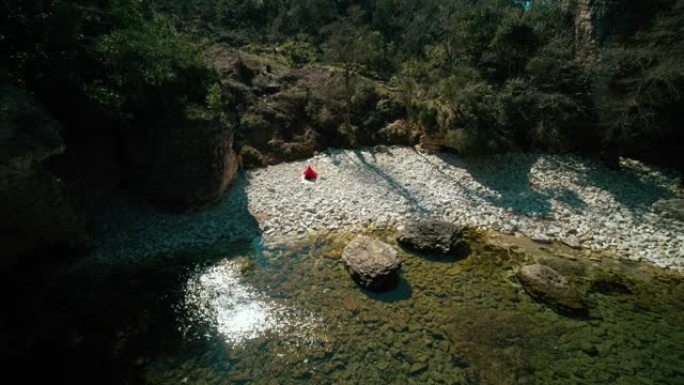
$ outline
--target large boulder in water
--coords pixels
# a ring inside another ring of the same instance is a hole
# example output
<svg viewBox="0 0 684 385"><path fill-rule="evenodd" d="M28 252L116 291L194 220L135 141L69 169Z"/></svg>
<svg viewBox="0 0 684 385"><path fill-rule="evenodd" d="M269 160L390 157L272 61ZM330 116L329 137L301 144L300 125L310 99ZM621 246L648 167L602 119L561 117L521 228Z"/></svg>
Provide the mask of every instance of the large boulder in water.
<svg viewBox="0 0 684 385"><path fill-rule="evenodd" d="M396 250L387 244L366 236L358 236L348 243L343 251L342 260L346 265L348 270L356 282L366 288L374 290L382 290L392 288L398 281L398 276L397 272L401 265L401 260L398 258Z"/></svg>
<svg viewBox="0 0 684 385"><path fill-rule="evenodd" d="M560 313L578 315L586 313L587 309L585 304L577 293L564 276L557 272L549 266L538 264L523 266L517 274L518 278L526 292L533 298L538 301L547 304Z"/></svg>
<svg viewBox="0 0 684 385"><path fill-rule="evenodd" d="M399 244L408 249L423 253L445 255L453 253L460 244L461 230L458 226L448 222L432 220L433 221L427 221L412 223L406 226L403 230L399 231L396 238Z"/></svg>

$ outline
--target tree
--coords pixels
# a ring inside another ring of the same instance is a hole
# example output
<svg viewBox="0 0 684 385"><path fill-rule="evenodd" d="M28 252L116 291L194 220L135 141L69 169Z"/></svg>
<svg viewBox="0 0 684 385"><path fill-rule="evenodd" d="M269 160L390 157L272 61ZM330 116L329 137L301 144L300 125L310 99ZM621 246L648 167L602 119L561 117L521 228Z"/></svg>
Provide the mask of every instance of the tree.
<svg viewBox="0 0 684 385"><path fill-rule="evenodd" d="M106 111L118 113L122 121L132 118L136 118L180 111L190 103L203 104L209 87L214 80L213 73L201 59L199 49L180 33L167 20L159 19L142 25L114 31L100 38L95 47L105 69L103 77L94 80L88 87L92 99Z"/></svg>
<svg viewBox="0 0 684 385"><path fill-rule="evenodd" d="M370 53L369 45L370 39L370 31L366 25L362 23L363 11L358 7L354 6L349 8L346 15L342 17L327 27L328 37L325 47L326 55L330 61L341 66L343 81L343 93L345 109L344 116L344 125L343 129L350 138L354 138L355 129L351 123L354 93L357 74L360 64Z"/></svg>
<svg viewBox="0 0 684 385"><path fill-rule="evenodd" d="M337 3L333 0L298 0L296 1L289 1L290 5L285 14L280 16L287 20L287 24L290 24L288 32L303 32L315 36L324 31L324 26L335 19L337 15Z"/></svg>
<svg viewBox="0 0 684 385"><path fill-rule="evenodd" d="M420 71L420 63L414 58L403 63L399 72L391 79L391 83L400 90L401 98L405 107L406 115L406 125L410 128L416 119L414 111L416 94L418 90Z"/></svg>
<svg viewBox="0 0 684 385"><path fill-rule="evenodd" d="M605 137L605 144L614 155L636 156L684 170L684 132L681 123L684 118L684 64L684 41L681 36L684 19L684 0L679 0L669 11L660 13L653 21L651 25L635 34L629 42L604 50L597 81L601 86L595 93Z"/></svg>

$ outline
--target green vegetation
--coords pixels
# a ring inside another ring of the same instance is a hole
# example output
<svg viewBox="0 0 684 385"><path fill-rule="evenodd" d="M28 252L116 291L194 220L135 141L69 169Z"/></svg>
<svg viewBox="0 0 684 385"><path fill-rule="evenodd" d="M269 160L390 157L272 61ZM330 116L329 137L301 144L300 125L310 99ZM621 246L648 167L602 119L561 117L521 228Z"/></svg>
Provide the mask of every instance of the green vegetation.
<svg viewBox="0 0 684 385"><path fill-rule="evenodd" d="M95 101L98 107L124 121L128 118L139 118L147 114L171 112L177 109L181 110L190 103L201 103L207 95L213 77L211 71L200 59L198 49L192 45L165 20L155 20L149 23L110 32L99 39L95 46L95 52L102 60L104 76L93 80L87 89L87 95ZM215 90L208 100L213 104L217 104Z"/></svg>
<svg viewBox="0 0 684 385"><path fill-rule="evenodd" d="M650 27L637 32L626 42L605 51L604 60L600 67L600 83L595 96L596 102L600 112L605 141L614 147L614 151L657 161L664 159L672 166L684 169L682 158L682 143L684 143L684 131L681 124L684 114L684 101L682 93L684 87L684 1L677 1L674 6L658 14L652 21Z"/></svg>
<svg viewBox="0 0 684 385"><path fill-rule="evenodd" d="M290 66L324 65L340 68L341 85L330 88L340 103L342 123L338 128L349 144L362 143L363 134L355 118L360 75L387 84L403 106L407 125L462 153L475 155L510 150L579 151L612 156L629 155L683 168L676 154L681 149L683 104L680 92L684 77L682 34L684 0L662 0L646 6L640 1L598 2L593 7L594 49L576 35L577 6L567 1L471 0L381 0L358 2L339 0L75 0L3 2L0 45L10 58L0 70L9 81L35 94L68 130L144 126L192 107L210 110L226 118L234 112L221 98L234 100L240 96L219 89L217 74L201 60L202 45L223 43L252 53L277 56Z"/></svg>
<svg viewBox="0 0 684 385"><path fill-rule="evenodd" d="M9 52L8 60L0 70L9 81L35 94L52 114L62 121L66 132L75 131L77 135L87 135L90 130L106 131L113 128L131 127L156 121L165 115L177 114L190 105L204 105L208 89L216 77L212 69L202 61L199 47L190 40L186 34L179 32L168 18L156 14L149 3L137 0L75 1L36 1L2 2L0 40L3 52Z"/></svg>

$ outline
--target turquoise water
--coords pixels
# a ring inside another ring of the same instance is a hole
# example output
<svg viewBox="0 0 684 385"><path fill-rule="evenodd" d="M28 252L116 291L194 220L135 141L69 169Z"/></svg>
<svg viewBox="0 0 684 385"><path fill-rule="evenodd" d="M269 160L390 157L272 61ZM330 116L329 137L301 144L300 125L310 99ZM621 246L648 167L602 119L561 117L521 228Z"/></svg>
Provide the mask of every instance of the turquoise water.
<svg viewBox="0 0 684 385"><path fill-rule="evenodd" d="M473 234L470 238L471 253L463 259L436 259L400 252L403 263L400 285L391 292L379 294L363 291L351 280L339 260L341 249L352 234L330 233L276 244L226 245L165 258L163 263L97 272L83 269L61 275L56 286L34 293L35 303L50 303L43 309L51 320L39 328L48 339L27 346L27 353L52 354L58 374L67 373L75 384L98 378L98 383L197 384L680 384L684 383L684 281L681 276L643 265L625 265L616 261L596 262L574 257L555 257L552 253L532 254L490 246ZM530 299L513 277L518 266L535 260L550 265L568 276L591 306L587 319L565 317ZM374 233L376 237L393 244L392 233Z"/></svg>

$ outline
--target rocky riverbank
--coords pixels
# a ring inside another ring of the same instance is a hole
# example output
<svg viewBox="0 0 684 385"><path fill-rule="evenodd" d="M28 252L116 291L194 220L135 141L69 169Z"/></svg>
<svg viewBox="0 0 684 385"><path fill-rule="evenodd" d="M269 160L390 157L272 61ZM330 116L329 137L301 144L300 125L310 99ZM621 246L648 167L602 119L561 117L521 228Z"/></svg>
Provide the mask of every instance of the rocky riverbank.
<svg viewBox="0 0 684 385"><path fill-rule="evenodd" d="M381 226L399 226L411 219L433 217L464 225L525 235L541 242L562 241L572 246L598 250L612 249L633 260L648 260L662 266L684 268L684 225L676 220L663 217L653 211L652 204L660 200L677 197L676 178L634 162L624 160L622 170L610 170L595 162L577 157L530 154L512 154L488 160L468 160L449 155L424 155L408 148L384 148L379 151L339 151L316 156L306 161L276 165L250 173L248 191L250 211L254 214L266 234L281 232L303 232L310 229L342 227L349 224L362 225L371 222ZM320 172L321 178L314 184L302 184L299 175L308 163Z"/></svg>
<svg viewBox="0 0 684 385"><path fill-rule="evenodd" d="M456 224L526 236L543 243L557 241L576 248L612 251L625 259L650 261L662 267L684 269L684 224L673 217L660 214L652 205L661 200L681 197L675 175L625 159L620 170L611 170L594 161L573 156L530 154L511 154L485 160L470 160L447 154L425 155L404 147L377 147L372 149L328 151L306 160L280 164L248 172L242 176L223 201L203 212L186 215L168 214L147 208L133 207L129 200L122 200L101 219L107 227L99 226L100 254L106 258L113 256L133 259L181 250L190 247L205 247L219 241L247 240L259 233L268 238L300 234L322 229L361 228L371 224L378 227L398 227L417 218L442 219ZM321 177L314 183L303 181L300 175L307 165L314 167Z"/></svg>

